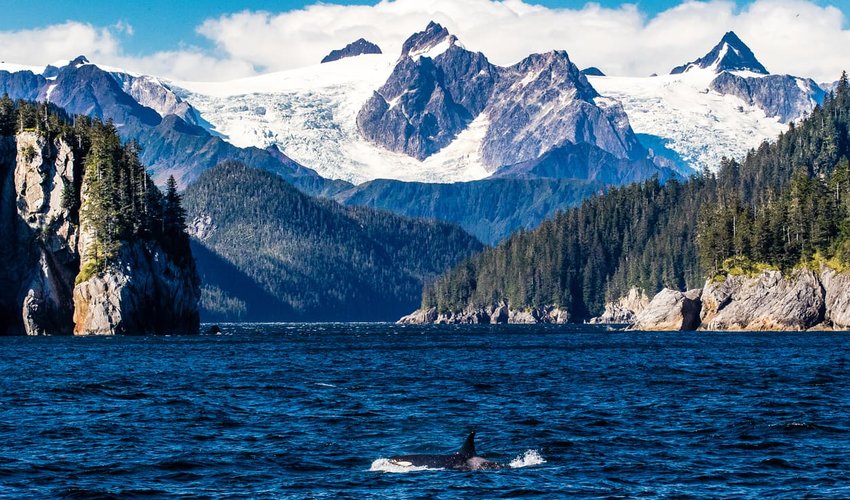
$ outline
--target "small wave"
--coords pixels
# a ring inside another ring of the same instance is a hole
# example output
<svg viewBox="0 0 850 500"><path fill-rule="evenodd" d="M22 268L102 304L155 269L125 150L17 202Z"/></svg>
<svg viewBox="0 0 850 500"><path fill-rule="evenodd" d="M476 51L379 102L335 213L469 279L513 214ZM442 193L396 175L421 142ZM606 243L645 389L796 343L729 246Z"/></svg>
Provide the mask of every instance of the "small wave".
<svg viewBox="0 0 850 500"><path fill-rule="evenodd" d="M327 383L317 382L318 383L314 383L314 385L322 387L334 388L338 387L336 385Z"/></svg>
<svg viewBox="0 0 850 500"><path fill-rule="evenodd" d="M539 465L547 462L537 450L528 450L523 454L518 456L507 465L512 468L520 468Z"/></svg>
<svg viewBox="0 0 850 500"><path fill-rule="evenodd" d="M400 465L386 458L379 458L372 463L369 471L375 472L396 473L405 473L417 471L434 470L444 470L437 468L433 469L425 466L412 466L414 465L406 466Z"/></svg>

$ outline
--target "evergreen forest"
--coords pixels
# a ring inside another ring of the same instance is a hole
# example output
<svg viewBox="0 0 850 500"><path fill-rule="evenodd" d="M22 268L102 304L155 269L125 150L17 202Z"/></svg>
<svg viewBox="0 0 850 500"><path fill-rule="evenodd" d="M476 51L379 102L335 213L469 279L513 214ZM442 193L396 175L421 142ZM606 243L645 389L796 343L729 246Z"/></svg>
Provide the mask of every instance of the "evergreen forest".
<svg viewBox="0 0 850 500"><path fill-rule="evenodd" d="M575 319L586 319L601 313L606 301L615 299L635 286L654 293L665 287L683 290L701 287L707 278L719 278L729 272L753 272L767 267L785 270L812 264L846 265L850 260L850 88L844 73L836 89L807 118L796 123L772 142L765 142L740 162L724 158L716 173L705 171L684 182L672 181L663 184L656 180L614 189L585 201L581 206L562 212L533 231L521 231L501 244L463 262L448 273L429 283L423 291L422 306L448 312L485 306L505 300L515 308L553 305L569 309Z"/></svg>

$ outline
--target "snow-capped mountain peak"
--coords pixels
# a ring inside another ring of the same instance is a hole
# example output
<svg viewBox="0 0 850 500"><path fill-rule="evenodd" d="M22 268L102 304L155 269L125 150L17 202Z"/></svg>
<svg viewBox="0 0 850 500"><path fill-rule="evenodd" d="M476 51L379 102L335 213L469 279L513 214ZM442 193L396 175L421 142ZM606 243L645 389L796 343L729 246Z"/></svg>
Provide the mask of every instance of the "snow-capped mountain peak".
<svg viewBox="0 0 850 500"><path fill-rule="evenodd" d="M408 38L403 45L399 61L408 56L416 62L422 57L427 57L433 59L440 55L453 46L463 47L456 36L452 35L446 28L435 22L431 21L424 31L415 34Z"/></svg>
<svg viewBox="0 0 850 500"><path fill-rule="evenodd" d="M725 71L746 71L762 75L770 74L765 67L759 62L750 48L733 32L729 31L724 35L719 43L705 56L687 64L674 68L670 74L680 74L696 68L713 70L716 74Z"/></svg>

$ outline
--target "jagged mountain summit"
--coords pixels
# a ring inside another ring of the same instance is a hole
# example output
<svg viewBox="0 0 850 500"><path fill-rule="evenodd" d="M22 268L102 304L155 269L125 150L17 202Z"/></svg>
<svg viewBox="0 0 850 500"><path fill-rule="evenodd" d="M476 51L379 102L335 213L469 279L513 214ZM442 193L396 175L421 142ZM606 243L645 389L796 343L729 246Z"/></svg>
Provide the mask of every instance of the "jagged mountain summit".
<svg viewBox="0 0 850 500"><path fill-rule="evenodd" d="M759 146L764 140L774 137L787 128L788 123L805 117L823 100L825 93L813 80L787 75L772 75L767 72L749 48L733 33L729 32L705 57L677 68L669 75L644 78L614 77L589 77L590 82L604 94L614 97L622 103L633 127L643 144L660 154L671 157L682 167L717 169L723 156L741 159L751 149Z"/></svg>
<svg viewBox="0 0 850 500"><path fill-rule="evenodd" d="M367 54L383 54L379 46L363 38L361 38L347 45L341 49L333 50L321 60L322 64L333 62L346 58Z"/></svg>
<svg viewBox="0 0 850 500"><path fill-rule="evenodd" d="M730 31L724 35L719 43L705 56L694 61L673 69L670 74L680 74L694 68L711 69L717 72L728 71L747 71L764 75L770 74L757 59L752 51L734 32Z"/></svg>
<svg viewBox="0 0 850 500"><path fill-rule="evenodd" d="M357 124L360 134L376 146L423 161L453 144L465 130L476 130L481 136L475 152L480 155L481 170L491 174L503 167L534 160L557 148L570 144L588 144L611 154L614 158L638 161L646 159L647 153L632 132L627 117L617 102L601 96L574 65L565 51L554 51L544 54L533 54L514 66L502 67L492 65L482 53L469 51L443 26L432 22L424 31L413 35L405 42L395 68L384 84L375 92L358 113ZM651 163L643 163L647 175L652 175ZM581 161L591 161L586 155Z"/></svg>

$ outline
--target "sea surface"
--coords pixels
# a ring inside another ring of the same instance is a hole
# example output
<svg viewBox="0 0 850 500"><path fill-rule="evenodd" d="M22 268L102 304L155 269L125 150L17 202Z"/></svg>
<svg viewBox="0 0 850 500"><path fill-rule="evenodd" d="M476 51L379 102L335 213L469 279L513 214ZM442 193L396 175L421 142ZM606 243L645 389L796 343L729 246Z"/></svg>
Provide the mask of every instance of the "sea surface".
<svg viewBox="0 0 850 500"><path fill-rule="evenodd" d="M12 498L366 498L657 497L850 498L850 335L841 333L680 333L612 332L584 327L407 327L391 325L223 325L223 335L146 338L0 338L0 496ZM496 471L421 470L389 472L385 459L395 454L455 452L470 430L476 430L478 454L508 466Z"/></svg>

